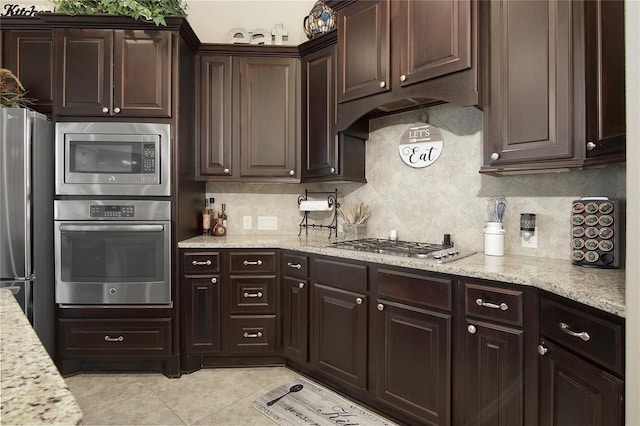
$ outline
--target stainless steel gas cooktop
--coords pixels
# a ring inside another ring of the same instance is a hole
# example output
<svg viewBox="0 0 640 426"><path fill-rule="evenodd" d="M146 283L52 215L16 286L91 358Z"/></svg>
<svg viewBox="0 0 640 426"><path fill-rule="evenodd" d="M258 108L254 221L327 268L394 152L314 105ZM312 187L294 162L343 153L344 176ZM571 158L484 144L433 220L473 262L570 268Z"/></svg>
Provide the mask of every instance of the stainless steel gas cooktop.
<svg viewBox="0 0 640 426"><path fill-rule="evenodd" d="M391 255L396 256L414 258L434 261L438 263L444 263L459 259L475 254L477 251L467 250L461 250L452 246L443 244L426 243L372 238L340 241L332 243L331 247L335 248Z"/></svg>

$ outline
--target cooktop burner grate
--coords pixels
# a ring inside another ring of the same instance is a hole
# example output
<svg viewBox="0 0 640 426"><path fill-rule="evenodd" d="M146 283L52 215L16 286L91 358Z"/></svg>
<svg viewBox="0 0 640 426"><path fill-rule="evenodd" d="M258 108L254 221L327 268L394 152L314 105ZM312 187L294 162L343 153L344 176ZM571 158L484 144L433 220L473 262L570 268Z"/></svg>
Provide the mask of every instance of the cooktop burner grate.
<svg viewBox="0 0 640 426"><path fill-rule="evenodd" d="M335 242L331 244L332 247L342 249L360 251L406 257L424 259L432 259L441 262L449 261L472 255L475 251L460 250L449 245L383 239L371 238L348 240Z"/></svg>

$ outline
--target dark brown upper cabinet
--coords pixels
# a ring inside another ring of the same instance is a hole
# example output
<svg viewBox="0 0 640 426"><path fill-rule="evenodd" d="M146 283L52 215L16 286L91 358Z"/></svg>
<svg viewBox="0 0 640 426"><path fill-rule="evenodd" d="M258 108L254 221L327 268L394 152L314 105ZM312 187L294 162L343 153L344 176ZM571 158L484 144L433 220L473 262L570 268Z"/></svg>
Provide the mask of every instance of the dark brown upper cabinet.
<svg viewBox="0 0 640 426"><path fill-rule="evenodd" d="M300 182L300 62L297 56L297 48L271 48L262 46L258 52L255 47L210 45L207 51L201 53L199 70L200 114L198 152L196 156L196 179L212 181L279 182Z"/></svg>
<svg viewBox="0 0 640 426"><path fill-rule="evenodd" d="M302 128L302 178L303 182L318 181L348 181L365 182L365 138L345 132L337 132L336 63L336 31L312 40L300 46L302 57L302 103L303 107Z"/></svg>
<svg viewBox="0 0 640 426"><path fill-rule="evenodd" d="M551 0L526 2L496 1L483 3L483 26L486 30L486 42L482 53L486 60L484 72L484 165L480 172L499 175L504 173L578 168L588 165L624 161L625 126L624 93L624 14L622 1L581 1L571 2Z"/></svg>
<svg viewBox="0 0 640 426"><path fill-rule="evenodd" d="M3 63L2 67L10 69L19 79L27 91L26 97L32 100L30 107L39 112L46 114L51 114L53 106L54 92L54 77L53 60L54 50L53 35L51 30L12 30L3 32Z"/></svg>
<svg viewBox="0 0 640 426"><path fill-rule="evenodd" d="M57 86L54 113L58 115L75 116L171 117L171 57L172 37L170 32L139 30L64 29L55 29Z"/></svg>
<svg viewBox="0 0 640 426"><path fill-rule="evenodd" d="M363 116L375 116L444 101L462 105L478 105L478 72L476 51L478 42L477 3L471 0L419 1L358 0L338 10L338 130L345 130Z"/></svg>

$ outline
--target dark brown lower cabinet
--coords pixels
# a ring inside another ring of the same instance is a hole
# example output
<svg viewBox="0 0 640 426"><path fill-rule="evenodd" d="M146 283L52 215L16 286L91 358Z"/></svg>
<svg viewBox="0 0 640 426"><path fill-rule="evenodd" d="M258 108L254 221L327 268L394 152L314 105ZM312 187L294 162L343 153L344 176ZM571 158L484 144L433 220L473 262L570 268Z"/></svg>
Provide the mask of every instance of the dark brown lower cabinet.
<svg viewBox="0 0 640 426"><path fill-rule="evenodd" d="M465 366L464 401L465 425L490 426L515 426L524 424L523 401L523 358L524 346L523 331L519 329L475 320L468 320L464 351L466 359Z"/></svg>
<svg viewBox="0 0 640 426"><path fill-rule="evenodd" d="M185 277L181 283L183 311L182 340L183 351L187 354L209 354L217 352L221 349L220 339L221 335L220 320L221 287L219 275L214 276L194 277Z"/></svg>
<svg viewBox="0 0 640 426"><path fill-rule="evenodd" d="M376 370L375 396L380 401L414 418L420 419L431 425L449 425L451 420L450 416L451 370L451 346L452 318L451 314L427 310L378 298L375 317L374 337L377 363Z"/></svg>
<svg viewBox="0 0 640 426"><path fill-rule="evenodd" d="M313 294L313 331L312 362L315 371L350 386L363 390L367 389L367 300L364 294L314 283Z"/></svg>
<svg viewBox="0 0 640 426"><path fill-rule="evenodd" d="M283 301L282 305L283 313L283 352L286 357L306 364L309 360L309 353L308 349L309 339L309 288L307 280L290 277L283 277Z"/></svg>
<svg viewBox="0 0 640 426"><path fill-rule="evenodd" d="M600 368L544 339L540 345L545 355L540 357L540 399L539 403L540 417L540 426L619 426L623 424L624 412L623 400L624 390L624 382Z"/></svg>

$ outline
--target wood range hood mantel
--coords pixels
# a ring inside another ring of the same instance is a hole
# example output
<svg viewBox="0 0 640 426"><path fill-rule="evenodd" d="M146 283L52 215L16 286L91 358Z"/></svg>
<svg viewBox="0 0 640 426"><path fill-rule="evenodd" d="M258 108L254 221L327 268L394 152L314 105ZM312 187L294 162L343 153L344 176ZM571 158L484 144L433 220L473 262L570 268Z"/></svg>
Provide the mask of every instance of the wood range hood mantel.
<svg viewBox="0 0 640 426"><path fill-rule="evenodd" d="M327 3L337 11L337 131L349 131L354 124L362 128L360 122L382 116L449 102L459 106L479 106L479 88L480 65L478 60L479 28L478 4L474 1L404 2L379 0Z"/></svg>

